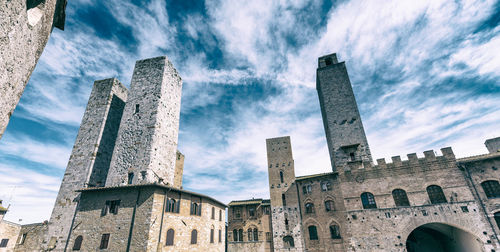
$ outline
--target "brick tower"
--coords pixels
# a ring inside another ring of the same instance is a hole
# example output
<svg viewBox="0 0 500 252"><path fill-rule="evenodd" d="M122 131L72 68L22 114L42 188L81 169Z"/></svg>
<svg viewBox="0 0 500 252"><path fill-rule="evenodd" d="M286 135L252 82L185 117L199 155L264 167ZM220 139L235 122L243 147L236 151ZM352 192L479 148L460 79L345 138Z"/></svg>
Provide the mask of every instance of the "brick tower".
<svg viewBox="0 0 500 252"><path fill-rule="evenodd" d="M272 218L273 242L275 251L303 251L303 240L301 231L300 208L295 180L294 162L292 153L290 136L266 139L268 166L269 181L271 202Z"/></svg>
<svg viewBox="0 0 500 252"><path fill-rule="evenodd" d="M182 81L176 70L166 56L137 61L134 70L128 100L125 106L124 113L120 126L116 147L114 151L107 179L106 186L116 186L130 184L162 183L174 186L174 180L180 112Z"/></svg>
<svg viewBox="0 0 500 252"><path fill-rule="evenodd" d="M365 163L372 163L372 158L360 115L345 64L345 62L338 62L336 54L330 54L319 58L318 62L316 86L318 93L328 147L333 171L350 170L356 168L363 168Z"/></svg>
<svg viewBox="0 0 500 252"><path fill-rule="evenodd" d="M62 252L65 248L74 215L78 204L80 193L75 191L86 187L103 186L105 182L121 119L125 102L127 99L127 89L115 78L95 81L78 133L56 200L50 219L48 233L43 245L48 249L54 249Z"/></svg>

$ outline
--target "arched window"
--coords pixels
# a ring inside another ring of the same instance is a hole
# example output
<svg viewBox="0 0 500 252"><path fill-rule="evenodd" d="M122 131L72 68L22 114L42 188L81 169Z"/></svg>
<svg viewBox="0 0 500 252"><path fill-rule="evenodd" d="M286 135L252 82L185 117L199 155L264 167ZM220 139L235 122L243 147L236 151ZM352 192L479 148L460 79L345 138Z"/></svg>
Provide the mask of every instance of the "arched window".
<svg viewBox="0 0 500 252"><path fill-rule="evenodd" d="M310 214L315 212L314 209L314 204L309 202L310 203L307 203L305 204L306 214Z"/></svg>
<svg viewBox="0 0 500 252"><path fill-rule="evenodd" d="M396 189L392 191L392 195L396 206L410 206L410 204L407 195L405 191L401 189Z"/></svg>
<svg viewBox="0 0 500 252"><path fill-rule="evenodd" d="M283 237L284 247L287 248L293 248L294 246L294 240L292 236L285 236Z"/></svg>
<svg viewBox="0 0 500 252"><path fill-rule="evenodd" d="M313 225L308 227L309 235L310 240L318 240L317 230L316 226Z"/></svg>
<svg viewBox="0 0 500 252"><path fill-rule="evenodd" d="M166 245L169 246L173 246L174 244L174 235L175 233L173 229L169 229L167 232Z"/></svg>
<svg viewBox="0 0 500 252"><path fill-rule="evenodd" d="M191 213L189 214L193 215L197 215L198 209L198 204L195 202L194 201L191 205Z"/></svg>
<svg viewBox="0 0 500 252"><path fill-rule="evenodd" d="M219 210L219 221L222 221L222 210Z"/></svg>
<svg viewBox="0 0 500 252"><path fill-rule="evenodd" d="M500 229L500 212L496 212L494 215L494 218L496 222L499 229Z"/></svg>
<svg viewBox="0 0 500 252"><path fill-rule="evenodd" d="M212 227L210 231L210 243L214 243L214 228Z"/></svg>
<svg viewBox="0 0 500 252"><path fill-rule="evenodd" d="M237 229L234 229L233 232L233 239L236 243L238 240L238 233Z"/></svg>
<svg viewBox="0 0 500 252"><path fill-rule="evenodd" d="M442 189L439 186L435 185L430 185L426 189L431 202L431 204L433 204L446 203L447 201Z"/></svg>
<svg viewBox="0 0 500 252"><path fill-rule="evenodd" d="M253 241L252 233L252 229L250 227L247 232L248 237L248 241Z"/></svg>
<svg viewBox="0 0 500 252"><path fill-rule="evenodd" d="M238 232L239 241L242 242L243 240L243 229L239 229Z"/></svg>
<svg viewBox="0 0 500 252"><path fill-rule="evenodd" d="M341 239L340 229L338 225L332 225L328 228L330 229L331 238L334 239Z"/></svg>
<svg viewBox="0 0 500 252"><path fill-rule="evenodd" d="M80 235L78 236L77 237L74 242L73 251L79 251L81 248L82 243L83 239L84 238Z"/></svg>
<svg viewBox="0 0 500 252"><path fill-rule="evenodd" d="M178 213L178 209L177 207L176 200L172 198L171 198L167 200L167 205L166 212Z"/></svg>
<svg viewBox="0 0 500 252"><path fill-rule="evenodd" d="M335 210L334 206L334 202L332 200L329 200L325 201L325 211L330 212L328 211L333 211Z"/></svg>
<svg viewBox="0 0 500 252"><path fill-rule="evenodd" d="M280 171L280 182L283 183L284 183L284 178L283 171Z"/></svg>
<svg viewBox="0 0 500 252"><path fill-rule="evenodd" d="M212 207L212 211L211 218L214 219L215 219L215 209L216 208Z"/></svg>
<svg viewBox="0 0 500 252"><path fill-rule="evenodd" d="M369 192L365 192L361 194L361 196L362 204L364 209L370 209L377 208L375 199L373 194Z"/></svg>
<svg viewBox="0 0 500 252"><path fill-rule="evenodd" d="M191 236L191 244L197 244L197 231L195 228L193 231L192 229Z"/></svg>
<svg viewBox="0 0 500 252"><path fill-rule="evenodd" d="M500 185L498 181L494 180L490 180L488 181L482 182L481 185L488 199L489 198L495 198L500 197Z"/></svg>
<svg viewBox="0 0 500 252"><path fill-rule="evenodd" d="M259 229L255 228L253 230L253 237L254 241L258 241L258 230Z"/></svg>

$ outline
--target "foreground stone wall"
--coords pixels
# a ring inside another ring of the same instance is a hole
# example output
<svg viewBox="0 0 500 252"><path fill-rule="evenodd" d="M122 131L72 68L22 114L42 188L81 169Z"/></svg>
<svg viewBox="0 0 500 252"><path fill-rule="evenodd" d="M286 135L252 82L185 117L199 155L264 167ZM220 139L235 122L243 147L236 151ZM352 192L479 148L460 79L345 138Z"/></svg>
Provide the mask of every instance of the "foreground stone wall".
<svg viewBox="0 0 500 252"><path fill-rule="evenodd" d="M121 116L123 112L123 104L127 97L127 89L116 79L108 79L95 82L79 130L56 200L49 223L49 228L47 236L44 240L44 248L56 246L55 250L64 250L71 225L79 199L79 194L76 190L89 186L103 186L106 178L108 166L116 139L116 132L119 126Z"/></svg>
<svg viewBox="0 0 500 252"><path fill-rule="evenodd" d="M25 1L3 1L0 10L0 139L6 128L10 118L38 61L48 40L53 27L64 29L66 0L48 0L42 1L29 0Z"/></svg>
<svg viewBox="0 0 500 252"><path fill-rule="evenodd" d="M15 251L18 252L41 251L41 247L44 236L48 230L48 223L33 223L35 224L22 225L17 241L15 248Z"/></svg>

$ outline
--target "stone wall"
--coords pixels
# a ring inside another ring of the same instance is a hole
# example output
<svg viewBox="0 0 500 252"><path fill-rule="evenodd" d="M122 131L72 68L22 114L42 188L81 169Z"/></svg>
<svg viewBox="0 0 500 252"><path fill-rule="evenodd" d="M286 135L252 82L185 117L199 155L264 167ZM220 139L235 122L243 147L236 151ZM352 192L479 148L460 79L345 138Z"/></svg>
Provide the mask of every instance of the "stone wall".
<svg viewBox="0 0 500 252"><path fill-rule="evenodd" d="M48 223L33 223L35 224L22 225L17 241L15 249L16 252L20 252L39 251L42 249L41 246L45 235L48 230Z"/></svg>
<svg viewBox="0 0 500 252"><path fill-rule="evenodd" d="M7 246L4 248L0 248L0 252L14 251L13 250L14 248L18 239L19 233L21 229L21 225L7 221L3 220L1 221L0 222L0 241L4 239L8 239Z"/></svg>
<svg viewBox="0 0 500 252"><path fill-rule="evenodd" d="M0 139L6 128L10 118L38 61L49 38L53 27L64 29L66 0L48 0L42 1L29 0L25 1L3 1L0 10Z"/></svg>
<svg viewBox="0 0 500 252"><path fill-rule="evenodd" d="M137 61L134 70L129 95L121 122L118 137L106 183L107 186L115 186L127 184L128 180L128 174L133 174L132 184L149 183L164 183L170 185L174 185L174 180L181 98L182 82L180 77L170 61L165 56Z"/></svg>
<svg viewBox="0 0 500 252"><path fill-rule="evenodd" d="M336 54L323 56L318 59L318 65L316 83L325 132L333 171L341 171L345 164L350 163L357 166L362 166L372 162L372 158L355 98L344 61L338 64Z"/></svg>
<svg viewBox="0 0 500 252"><path fill-rule="evenodd" d="M489 153L493 153L500 152L500 137L496 137L498 138L488 139L485 142L485 144L486 146L489 152Z"/></svg>
<svg viewBox="0 0 500 252"><path fill-rule="evenodd" d="M181 188L182 189L183 174L184 162L185 157L181 152L177 151L176 156L175 169L174 182L173 186L177 188Z"/></svg>
<svg viewBox="0 0 500 252"><path fill-rule="evenodd" d="M44 247L52 247L55 240L56 250L64 250L67 238L78 202L79 193L75 191L88 186L103 186L107 173L107 167L113 150L116 137L115 133L119 125L123 107L122 104L127 98L127 89L116 79L107 79L95 82L79 130L58 194L51 216L47 236L44 240Z"/></svg>
<svg viewBox="0 0 500 252"><path fill-rule="evenodd" d="M215 201L205 196L171 188L154 185L145 185L143 186L126 186L115 188L89 189L82 192L80 206L75 219L74 229L71 236L68 248L72 248L75 240L80 234L83 238L81 251L94 251L99 249L102 234L111 234L107 251L125 251L129 245L131 251L171 251L224 251L225 237L225 205ZM165 212L166 207L165 193L170 197L180 199L179 213ZM108 200L121 200L116 214L108 212L103 216L103 210ZM200 201L202 206L201 216L190 214L190 207L193 199ZM167 230L174 229L174 246L166 246ZM198 231L197 244L191 244L191 232L194 228ZM214 231L214 243L210 243L210 231L213 227ZM212 206L216 214L213 220L211 216ZM217 239L219 230L221 231L221 240Z"/></svg>

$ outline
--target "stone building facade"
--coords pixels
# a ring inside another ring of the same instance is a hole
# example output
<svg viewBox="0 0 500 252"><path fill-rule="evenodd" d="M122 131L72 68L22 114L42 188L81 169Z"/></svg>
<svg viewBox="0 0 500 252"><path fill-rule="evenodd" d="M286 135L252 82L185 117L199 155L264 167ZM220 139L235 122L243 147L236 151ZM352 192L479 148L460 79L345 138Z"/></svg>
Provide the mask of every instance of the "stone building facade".
<svg viewBox="0 0 500 252"><path fill-rule="evenodd" d="M271 225L271 207L270 200L254 199L249 200L231 201L228 205L228 218L227 237L228 251L241 251L258 252L273 251L273 245Z"/></svg>
<svg viewBox="0 0 500 252"><path fill-rule="evenodd" d="M408 154L404 161L400 156L392 157L390 163L383 159L373 162L353 92L344 62L338 63L335 53L318 58L317 88L333 172L296 177L291 147L290 136L266 139L269 177L270 198L272 210L271 222L268 228L272 230L274 251L486 251L491 252L500 250L500 186L499 182L500 154L500 138L485 140L489 154L457 159L450 147L442 148L440 156L432 150L424 151L422 158L415 153ZM243 247L234 247L233 251L246 251ZM229 228L235 225L230 217Z"/></svg>
<svg viewBox="0 0 500 252"><path fill-rule="evenodd" d="M136 61L130 91L115 78L95 81L49 222L23 226L1 221L0 238L9 236L8 251L221 251L225 250L225 205L211 197L182 189L182 180L185 156L177 150L182 84L181 78L166 56Z"/></svg>
<svg viewBox="0 0 500 252"><path fill-rule="evenodd" d="M10 118L38 61L54 27L64 30L66 0L27 0L25 1L3 1L0 10L0 123L0 139L6 128Z"/></svg>

